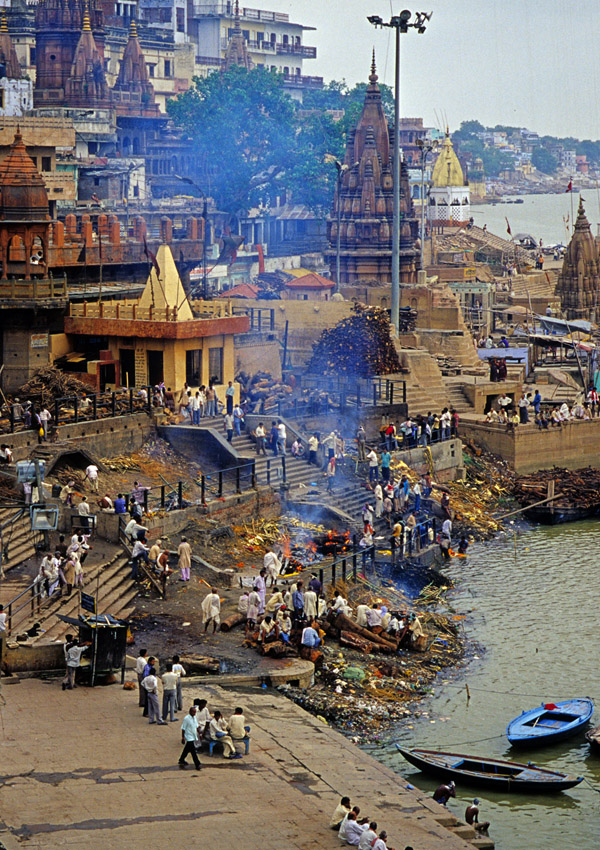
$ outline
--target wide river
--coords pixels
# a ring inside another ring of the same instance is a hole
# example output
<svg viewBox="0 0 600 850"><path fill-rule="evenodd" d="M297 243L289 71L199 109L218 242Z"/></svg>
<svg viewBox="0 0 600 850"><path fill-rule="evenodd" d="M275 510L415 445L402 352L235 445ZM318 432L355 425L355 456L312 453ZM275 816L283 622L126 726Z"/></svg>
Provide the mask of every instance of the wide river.
<svg viewBox="0 0 600 850"><path fill-rule="evenodd" d="M470 206L475 224L481 227L486 223L489 231L504 238L508 238L506 221L507 217L513 235L524 233L531 235L537 240L541 238L546 245L558 243L567 244L572 232L571 199L573 204L573 214L576 219L580 194L561 193L519 196L523 204L503 203ZM598 222L600 222L600 193L595 189L586 189L582 193L586 213L594 236L598 233ZM568 219L570 228L567 234L564 219ZM507 200L513 200L518 196L510 196Z"/></svg>
<svg viewBox="0 0 600 850"><path fill-rule="evenodd" d="M598 634L600 522L588 521L552 527L521 525L487 543L473 544L466 560L454 559L447 573L457 582L448 599L457 612L465 614L464 627L474 655L460 671L440 674L433 696L421 704L426 715L399 727L392 737L407 746L416 746L537 763L586 778L596 788L600 788L600 757L591 754L582 734L550 747L514 752L504 734L507 722L522 711L545 701L587 696L596 700L597 712L592 723L600 724L600 645ZM482 819L491 821L490 834L499 850L561 850L566 846L580 850L597 850L600 845L599 794L585 782L568 791L548 796L505 794L458 786L456 800L450 800L449 808L462 819L467 802L478 795ZM438 784L408 764L389 742L368 749L376 756L421 789L432 791ZM394 847L403 847L401 836L389 836ZM468 702L464 684L468 683L471 697Z"/></svg>

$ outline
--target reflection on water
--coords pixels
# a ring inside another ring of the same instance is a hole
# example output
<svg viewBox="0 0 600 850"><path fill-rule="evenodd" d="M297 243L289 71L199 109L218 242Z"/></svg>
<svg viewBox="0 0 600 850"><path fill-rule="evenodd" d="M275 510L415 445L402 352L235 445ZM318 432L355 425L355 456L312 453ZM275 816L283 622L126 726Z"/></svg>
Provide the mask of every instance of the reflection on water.
<svg viewBox="0 0 600 850"><path fill-rule="evenodd" d="M523 527L488 543L472 545L468 560L454 561L448 572L458 582L450 601L458 612L467 614L464 624L469 638L486 648L460 671L441 674L434 697L422 703L423 716L399 727L391 737L407 746L419 746L540 764L583 777L600 789L600 757L591 756L582 734L550 747L521 750L510 747L504 733L508 722L523 710L543 702L589 695L598 707L591 723L600 725L600 689L597 684L600 657L596 629L600 533L600 522L591 521L555 527ZM481 801L481 817L492 822L491 834L499 850L556 850L564 845L565 837L576 850L597 850L600 795L584 783L566 792L546 796L497 794L484 789L457 788L457 797L448 807L462 819L467 801L478 795ZM370 752L423 790L433 790L437 783L408 765L390 742ZM471 697L467 702L465 682L469 685Z"/></svg>

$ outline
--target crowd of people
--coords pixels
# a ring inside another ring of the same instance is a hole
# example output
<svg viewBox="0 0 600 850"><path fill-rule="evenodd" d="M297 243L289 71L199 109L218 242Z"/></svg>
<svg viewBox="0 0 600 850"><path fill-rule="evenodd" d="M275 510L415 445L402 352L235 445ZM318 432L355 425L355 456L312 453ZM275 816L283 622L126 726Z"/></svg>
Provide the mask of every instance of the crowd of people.
<svg viewBox="0 0 600 850"><path fill-rule="evenodd" d="M187 756L191 756L194 766L198 771L201 767L198 753L202 747L218 744L222 745L223 757L230 760L241 759L248 750L250 731L242 707L237 707L227 721L218 709L210 711L206 699L195 699L181 722L181 742L183 746L178 762L180 769L188 767ZM143 717L147 717L150 725L166 725L170 722L179 722L178 714L183 711L182 677L186 677L186 671L178 654L164 664L164 673L159 674L159 663L156 657L148 654L147 649L141 649L136 660L136 671L138 683L138 702Z"/></svg>
<svg viewBox="0 0 600 850"><path fill-rule="evenodd" d="M249 591L244 589L238 600L237 612L243 616L247 635L253 636L264 652L269 644L280 641L287 646L295 647L302 655L310 656L310 652L323 646L326 634L325 623L331 615L336 616L341 613L355 621L357 625L377 635L386 633L391 637L397 639L399 648L411 648L425 633L417 615L401 610L388 610L387 606L376 602L370 605L360 604L354 610L341 591L334 588L334 595L328 600L317 575L313 573L307 583L300 578L285 587L277 585L282 567L281 558L274 548L270 548L264 558L264 565ZM215 602L209 600L217 594L214 587L203 602L202 609L211 607ZM205 631L209 622L205 617Z"/></svg>
<svg viewBox="0 0 600 850"><path fill-rule="evenodd" d="M534 392L524 390L517 401L505 393L500 394L496 400L495 405L490 408L485 417L486 423L506 426L506 430L513 430L518 426L532 423L541 430L562 426L567 423L577 421L588 421L596 417L599 411L598 396L595 386L591 384L588 388L584 399L580 398L570 405L565 400L560 404L549 404L543 401L539 389Z"/></svg>
<svg viewBox="0 0 600 850"><path fill-rule="evenodd" d="M340 841L344 844L357 847L361 850L395 850L388 843L388 835L386 830L378 831L378 823L370 818L361 815L361 811L358 805L351 806L350 797L344 796L336 807L332 815L329 825L331 829L337 831ZM406 846L404 850L413 850L412 846Z"/></svg>
<svg viewBox="0 0 600 850"><path fill-rule="evenodd" d="M70 596L74 588L82 589L84 585L84 564L90 550L89 535L75 532L67 542L63 534L59 535L59 540L53 551L49 550L44 553L34 581L35 593L41 599L53 597Z"/></svg>

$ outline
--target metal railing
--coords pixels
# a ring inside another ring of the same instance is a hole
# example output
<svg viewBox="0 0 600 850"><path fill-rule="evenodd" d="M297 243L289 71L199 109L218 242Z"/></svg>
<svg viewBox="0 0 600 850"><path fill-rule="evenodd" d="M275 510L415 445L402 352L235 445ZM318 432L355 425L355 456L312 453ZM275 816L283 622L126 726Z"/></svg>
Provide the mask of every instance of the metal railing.
<svg viewBox="0 0 600 850"><path fill-rule="evenodd" d="M250 331L259 332L274 332L276 328L275 321L275 310L271 308L250 308L234 307L233 311L235 315L244 315L249 317L250 321Z"/></svg>
<svg viewBox="0 0 600 850"><path fill-rule="evenodd" d="M31 584L22 591L4 606L4 611L7 615L7 633L9 634L24 620L30 617L34 617L39 613L41 605L43 583L35 580ZM26 609L28 612L17 620L17 615ZM20 605L16 604L23 600Z"/></svg>
<svg viewBox="0 0 600 850"><path fill-rule="evenodd" d="M222 499L227 495L237 495L250 489L255 489L259 485L275 486L287 483L287 475L286 456L267 458L265 467L257 472L256 460L252 459L235 466L208 473L203 473L198 480L201 490L201 503L205 505L212 500Z"/></svg>
<svg viewBox="0 0 600 850"><path fill-rule="evenodd" d="M147 399L138 396L139 389L132 389L99 393L90 393L85 395L71 395L55 399L50 406L52 415L52 425L56 427L67 424L76 424L83 421L91 421L131 414L144 411L150 413L152 409L152 387L146 387ZM34 425L26 425L24 418L14 416L16 404L10 404L8 408L8 418L0 420L0 433L14 433L18 431L30 430Z"/></svg>

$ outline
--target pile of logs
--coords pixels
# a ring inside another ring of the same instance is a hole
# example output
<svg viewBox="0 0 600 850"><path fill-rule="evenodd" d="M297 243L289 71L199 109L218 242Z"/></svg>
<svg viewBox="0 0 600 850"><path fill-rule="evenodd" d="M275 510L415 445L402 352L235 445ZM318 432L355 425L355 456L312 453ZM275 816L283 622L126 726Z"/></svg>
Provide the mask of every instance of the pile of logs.
<svg viewBox="0 0 600 850"><path fill-rule="evenodd" d="M279 402L288 398L294 392L292 387L280 381L276 381L269 372L259 372L251 376L242 371L236 378L241 387L241 398L247 402L246 412L263 412L276 407Z"/></svg>
<svg viewBox="0 0 600 850"><path fill-rule="evenodd" d="M561 504L569 504L582 508L595 508L600 506L600 469L588 467L576 470L555 467L550 470L541 470L527 476L518 477L514 483L513 496L524 505L529 505L546 499L549 495L548 486L554 480L554 492L562 497L556 501Z"/></svg>
<svg viewBox="0 0 600 850"><path fill-rule="evenodd" d="M337 375L341 374L367 378L377 375L396 373L400 370L400 362L390 334L390 323L388 311L382 308L355 303L353 315L343 320L331 329L326 329L314 347L312 356L306 370L310 373L325 375Z"/></svg>
<svg viewBox="0 0 600 850"><path fill-rule="evenodd" d="M388 654L395 654L398 648L397 642L387 634L377 634L356 624L353 620L340 612L330 623L333 627L339 631L339 640L341 645L361 651L367 654L377 652Z"/></svg>
<svg viewBox="0 0 600 850"><path fill-rule="evenodd" d="M91 392L91 387L86 384L54 367L44 367L35 371L31 378L24 384L16 394L19 398L40 401L47 404L52 400L68 396L75 396Z"/></svg>

